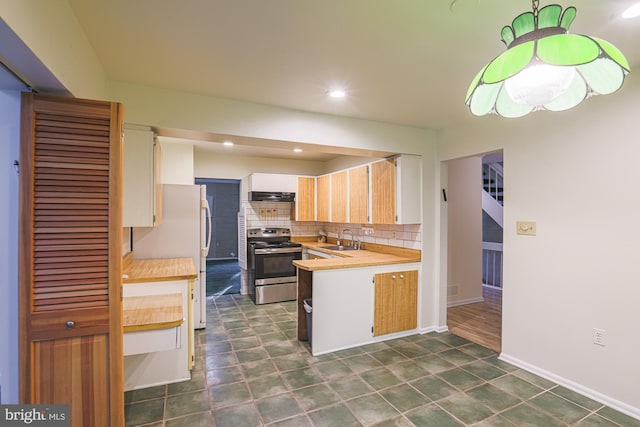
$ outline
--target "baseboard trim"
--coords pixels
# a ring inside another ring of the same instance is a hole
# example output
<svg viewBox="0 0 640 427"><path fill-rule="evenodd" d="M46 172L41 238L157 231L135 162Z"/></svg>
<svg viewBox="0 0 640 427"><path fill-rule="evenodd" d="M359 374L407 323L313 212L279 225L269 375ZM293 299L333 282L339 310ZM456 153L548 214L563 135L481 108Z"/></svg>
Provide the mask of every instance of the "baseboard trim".
<svg viewBox="0 0 640 427"><path fill-rule="evenodd" d="M448 328L445 324L444 326L430 326L425 328L421 328L419 331L420 334L425 334L433 332L441 333L448 332Z"/></svg>
<svg viewBox="0 0 640 427"><path fill-rule="evenodd" d="M447 307L449 308L457 306L475 303L484 302L484 298L482 297L478 297L476 298L472 298L468 299L449 302L448 301Z"/></svg>
<svg viewBox="0 0 640 427"><path fill-rule="evenodd" d="M610 407L618 411L640 420L640 409L627 404L597 391L589 388L563 377L536 366L504 353L500 353L499 359L514 365L565 387Z"/></svg>

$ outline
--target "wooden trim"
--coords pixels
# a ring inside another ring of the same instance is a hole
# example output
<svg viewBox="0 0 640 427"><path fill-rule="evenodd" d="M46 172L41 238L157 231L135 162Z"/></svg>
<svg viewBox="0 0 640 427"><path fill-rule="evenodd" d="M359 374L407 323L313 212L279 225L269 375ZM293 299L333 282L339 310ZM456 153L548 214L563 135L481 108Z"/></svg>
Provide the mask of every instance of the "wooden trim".
<svg viewBox="0 0 640 427"><path fill-rule="evenodd" d="M123 341L122 282L123 266L121 253L122 247L123 177L123 135L124 107L117 103L111 103L110 156L109 173L110 185L109 189L110 211L109 226L110 232L109 249L110 253L109 260L110 267L109 288L110 299L109 304L109 316L110 320L109 329L109 361L110 365L109 374L109 396L110 420L111 426L121 426L125 424L124 407L124 346Z"/></svg>
<svg viewBox="0 0 640 427"><path fill-rule="evenodd" d="M19 256L19 335L20 395L20 403L30 403L31 391L34 387L33 366L29 363L32 359L30 341L31 331L29 319L30 293L33 238L33 230L31 226L33 216L34 184L34 171L33 146L34 132L33 95L29 93L21 93L21 130L20 163L21 167L20 186Z"/></svg>

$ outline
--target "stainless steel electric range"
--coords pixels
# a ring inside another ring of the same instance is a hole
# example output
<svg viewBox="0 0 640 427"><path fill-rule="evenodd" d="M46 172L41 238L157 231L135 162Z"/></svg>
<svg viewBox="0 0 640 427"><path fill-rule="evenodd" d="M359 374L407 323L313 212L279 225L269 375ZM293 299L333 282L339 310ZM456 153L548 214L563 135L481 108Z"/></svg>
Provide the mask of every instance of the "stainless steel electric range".
<svg viewBox="0 0 640 427"><path fill-rule="evenodd" d="M249 294L255 304L261 304L294 300L297 296L297 284L296 267L291 263L302 258L302 244L290 242L290 230L286 228L256 228L247 230L247 256L249 275Z"/></svg>

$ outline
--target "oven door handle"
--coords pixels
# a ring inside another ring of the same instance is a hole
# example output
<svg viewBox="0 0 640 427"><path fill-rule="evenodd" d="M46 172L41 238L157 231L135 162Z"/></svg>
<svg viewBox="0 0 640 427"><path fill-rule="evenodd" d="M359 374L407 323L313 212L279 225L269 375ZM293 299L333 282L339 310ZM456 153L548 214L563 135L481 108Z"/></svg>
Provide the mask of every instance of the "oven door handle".
<svg viewBox="0 0 640 427"><path fill-rule="evenodd" d="M254 249L254 253L257 254L268 254L287 253L291 253L302 252L302 248L298 247L299 248L270 248L258 249Z"/></svg>

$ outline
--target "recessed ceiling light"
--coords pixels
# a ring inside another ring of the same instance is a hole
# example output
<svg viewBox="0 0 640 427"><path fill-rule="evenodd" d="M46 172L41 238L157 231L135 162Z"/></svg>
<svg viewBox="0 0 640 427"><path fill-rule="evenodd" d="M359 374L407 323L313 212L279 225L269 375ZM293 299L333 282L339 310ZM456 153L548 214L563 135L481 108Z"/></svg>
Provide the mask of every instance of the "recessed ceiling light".
<svg viewBox="0 0 640 427"><path fill-rule="evenodd" d="M628 19L634 18L640 16L640 3L636 3L628 8L623 12L622 17Z"/></svg>
<svg viewBox="0 0 640 427"><path fill-rule="evenodd" d="M223 144L224 146L228 146L229 147L234 145L234 143L230 141L224 141Z"/></svg>
<svg viewBox="0 0 640 427"><path fill-rule="evenodd" d="M335 89L327 92L327 93L329 97L338 99L339 98L343 98L346 96L346 92L343 90L339 89Z"/></svg>
<svg viewBox="0 0 640 427"><path fill-rule="evenodd" d="M294 148L293 151L297 153L299 153L303 152L303 150L299 148Z"/></svg>

